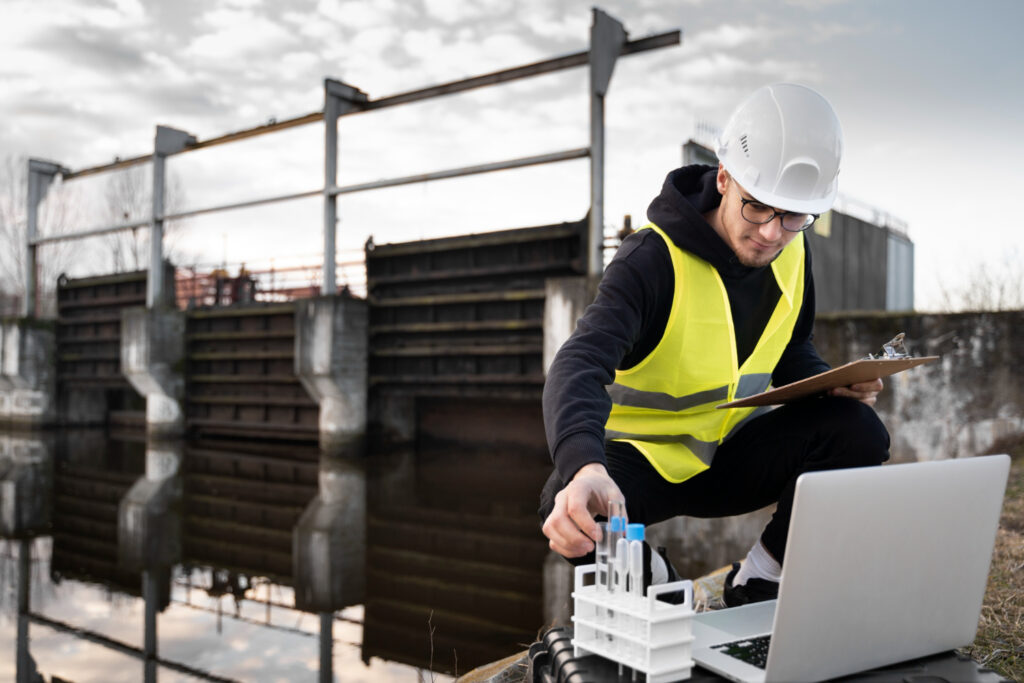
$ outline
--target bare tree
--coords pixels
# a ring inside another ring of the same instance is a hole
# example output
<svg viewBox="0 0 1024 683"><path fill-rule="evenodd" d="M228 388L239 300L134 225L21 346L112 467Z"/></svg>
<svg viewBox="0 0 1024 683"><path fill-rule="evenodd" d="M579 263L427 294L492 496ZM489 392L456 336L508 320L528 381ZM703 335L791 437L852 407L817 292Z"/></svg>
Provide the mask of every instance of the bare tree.
<svg viewBox="0 0 1024 683"><path fill-rule="evenodd" d="M940 280L939 289L942 308L947 311L1003 311L1024 309L1024 270L1021 266L1021 255L1016 248L1003 252L999 261L992 263L976 263L968 269L960 284L950 285Z"/></svg>
<svg viewBox="0 0 1024 683"><path fill-rule="evenodd" d="M104 196L109 221L114 224L149 218L152 208L152 193L151 166L133 166L123 170L112 172L108 178ZM137 228L112 234L106 237L114 273L149 268L149 228ZM180 176L168 172L166 177L165 200L165 213L174 213L184 205L184 191ZM166 221L164 227L164 254L167 259L174 260L175 244L180 221Z"/></svg>
<svg viewBox="0 0 1024 683"><path fill-rule="evenodd" d="M27 198L27 158L6 155L0 158L0 289L7 306L24 298L26 258ZM38 295L41 315L47 316L55 313L55 292L57 278L70 264L73 251L68 243L60 242L38 247L37 269ZM79 213L75 194L57 177L40 205L39 218L39 233L45 235L60 234L67 231ZM6 310L9 315L16 310Z"/></svg>

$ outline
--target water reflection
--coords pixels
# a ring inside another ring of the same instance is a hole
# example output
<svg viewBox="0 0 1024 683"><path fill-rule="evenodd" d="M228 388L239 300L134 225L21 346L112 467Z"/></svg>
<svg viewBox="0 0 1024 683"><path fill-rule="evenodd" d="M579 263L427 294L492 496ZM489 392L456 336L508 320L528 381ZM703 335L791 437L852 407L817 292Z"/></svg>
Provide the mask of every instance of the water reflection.
<svg viewBox="0 0 1024 683"><path fill-rule="evenodd" d="M439 681L524 648L541 625L541 568L544 552L530 508L538 472L502 452L513 473L472 466L474 456L493 464L495 452L459 456L425 430L419 435L416 465L397 450L356 463L323 458L311 445L236 441L149 442L136 433L111 438L101 430L78 430L47 434L0 434L0 643L11 643L13 657L0 657L0 682L62 679L77 681L246 681L351 680L386 683L425 680ZM365 591L365 600L344 609L330 607Z"/></svg>

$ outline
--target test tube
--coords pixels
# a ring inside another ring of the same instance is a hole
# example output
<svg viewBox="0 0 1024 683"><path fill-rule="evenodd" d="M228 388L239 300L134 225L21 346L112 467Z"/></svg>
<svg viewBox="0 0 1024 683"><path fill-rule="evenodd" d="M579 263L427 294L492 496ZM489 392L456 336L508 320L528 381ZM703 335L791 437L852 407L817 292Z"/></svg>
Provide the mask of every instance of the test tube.
<svg viewBox="0 0 1024 683"><path fill-rule="evenodd" d="M643 580L643 546L645 538L645 528L643 524L636 523L627 525L628 559L628 590L631 595L642 598L644 593Z"/></svg>
<svg viewBox="0 0 1024 683"><path fill-rule="evenodd" d="M618 542L625 539L626 522L625 517L621 515L612 515L609 520L608 525L608 558L609 570L608 591L613 592L619 591L619 586L616 575L619 547Z"/></svg>
<svg viewBox="0 0 1024 683"><path fill-rule="evenodd" d="M624 501L609 501L608 548L609 553L608 562L608 585L609 597L619 589L616 579L618 542L625 539L626 518ZM613 626L618 625L618 620L614 609L608 605L606 612L608 624ZM607 635L610 652L614 653L618 650L620 643L609 631Z"/></svg>
<svg viewBox="0 0 1024 683"><path fill-rule="evenodd" d="M629 565L629 541L624 537L618 539L615 552L614 569L616 587L616 591L624 593L627 591L627 584Z"/></svg>
<svg viewBox="0 0 1024 683"><path fill-rule="evenodd" d="M635 523L627 525L626 538L628 561L628 594L635 599L642 599L644 594L643 579L643 547L645 536L645 528L643 524ZM642 622L638 622L633 630L643 636L643 629ZM637 671L633 669L631 675L631 681L635 683L637 679Z"/></svg>
<svg viewBox="0 0 1024 683"><path fill-rule="evenodd" d="M598 522L601 534L600 540L595 545L596 580L597 590L609 590L609 576L610 572L609 563L609 526L607 522Z"/></svg>

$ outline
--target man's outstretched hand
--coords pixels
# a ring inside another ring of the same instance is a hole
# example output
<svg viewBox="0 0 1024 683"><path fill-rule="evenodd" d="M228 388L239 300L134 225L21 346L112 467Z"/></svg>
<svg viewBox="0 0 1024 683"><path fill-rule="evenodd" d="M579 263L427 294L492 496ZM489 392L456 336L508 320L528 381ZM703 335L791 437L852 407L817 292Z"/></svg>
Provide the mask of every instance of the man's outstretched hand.
<svg viewBox="0 0 1024 683"><path fill-rule="evenodd" d="M554 507L542 527L544 535L548 538L550 548L567 558L581 557L594 549L596 541L600 540L601 531L593 515L600 514L607 516L609 501L624 501L623 495L602 464L590 463L579 470L567 486L556 495Z"/></svg>

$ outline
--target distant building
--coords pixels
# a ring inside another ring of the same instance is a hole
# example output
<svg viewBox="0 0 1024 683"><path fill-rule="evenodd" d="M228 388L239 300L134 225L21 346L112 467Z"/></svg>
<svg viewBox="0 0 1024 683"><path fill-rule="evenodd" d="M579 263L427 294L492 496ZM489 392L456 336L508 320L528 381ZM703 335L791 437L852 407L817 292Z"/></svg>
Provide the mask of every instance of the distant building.
<svg viewBox="0 0 1024 683"><path fill-rule="evenodd" d="M807 234L812 254L812 268L815 282L816 308L818 312L887 310L892 311L908 311L914 309L914 245L906 234L906 226L899 220L875 209L840 197L835 209L821 216ZM697 163L717 165L718 161L710 147L691 139L683 145L683 165Z"/></svg>

